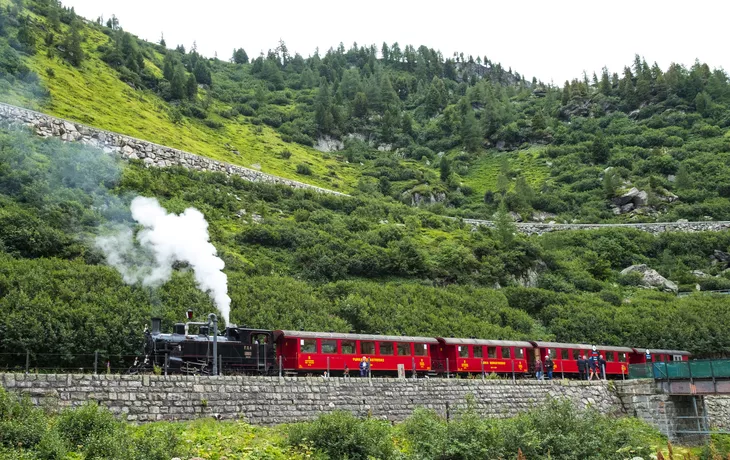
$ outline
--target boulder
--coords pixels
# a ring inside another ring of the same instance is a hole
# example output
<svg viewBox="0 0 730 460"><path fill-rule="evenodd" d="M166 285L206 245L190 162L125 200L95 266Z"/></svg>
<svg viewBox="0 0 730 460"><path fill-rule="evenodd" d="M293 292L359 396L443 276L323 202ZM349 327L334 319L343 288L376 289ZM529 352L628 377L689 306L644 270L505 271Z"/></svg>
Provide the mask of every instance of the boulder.
<svg viewBox="0 0 730 460"><path fill-rule="evenodd" d="M642 190L634 197L633 202L635 206L635 207L646 206L648 203L648 196L647 192Z"/></svg>
<svg viewBox="0 0 730 460"><path fill-rule="evenodd" d="M694 270L690 273L694 276L698 278L707 278L711 276L699 270Z"/></svg>
<svg viewBox="0 0 730 460"><path fill-rule="evenodd" d="M633 203L631 202L621 206L620 209L620 213L626 213L631 211L635 208Z"/></svg>
<svg viewBox="0 0 730 460"><path fill-rule="evenodd" d="M342 150L344 146L343 142L337 139L332 138L328 136L323 136L317 140L317 142L314 147L317 150L324 153L332 152Z"/></svg>
<svg viewBox="0 0 730 460"><path fill-rule="evenodd" d="M630 190L619 197L613 198L612 202L618 206L623 206L634 201L634 199L640 192L636 187L630 188Z"/></svg>
<svg viewBox="0 0 730 460"><path fill-rule="evenodd" d="M663 277L655 270L650 268L645 264L639 264L628 267L621 271L621 275L625 275L632 272L639 272L642 276L642 285L649 287L655 287L668 292L678 292L678 286L673 282Z"/></svg>

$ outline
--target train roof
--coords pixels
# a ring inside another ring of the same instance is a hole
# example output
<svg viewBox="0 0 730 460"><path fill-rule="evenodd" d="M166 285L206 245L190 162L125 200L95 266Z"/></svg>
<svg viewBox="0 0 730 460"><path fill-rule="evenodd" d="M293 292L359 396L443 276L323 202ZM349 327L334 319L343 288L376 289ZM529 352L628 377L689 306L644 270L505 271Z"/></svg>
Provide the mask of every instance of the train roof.
<svg viewBox="0 0 730 460"><path fill-rule="evenodd" d="M531 348L533 347L530 342L522 341L498 340L473 339L455 338L446 338L438 337L437 340L447 345L475 345L498 346L510 346Z"/></svg>
<svg viewBox="0 0 730 460"><path fill-rule="evenodd" d="M653 354L679 355L684 356L691 356L691 353L687 351L679 350L657 349L653 349L649 348L650 353ZM637 353L642 354L646 352L647 348L634 348L633 350Z"/></svg>
<svg viewBox="0 0 730 460"><path fill-rule="evenodd" d="M274 332L276 341L280 337L305 338L313 338L343 340L380 341L403 342L431 343L435 344L439 342L435 338L429 337L403 336L364 334L341 333L323 332L295 331L287 330L278 330Z"/></svg>
<svg viewBox="0 0 730 460"><path fill-rule="evenodd" d="M565 343L551 342L533 341L532 344L538 348L563 348L584 350L588 351L592 350L593 345L585 344L577 344ZM633 353L634 349L626 347L599 345L595 345L599 351L615 351L620 352Z"/></svg>

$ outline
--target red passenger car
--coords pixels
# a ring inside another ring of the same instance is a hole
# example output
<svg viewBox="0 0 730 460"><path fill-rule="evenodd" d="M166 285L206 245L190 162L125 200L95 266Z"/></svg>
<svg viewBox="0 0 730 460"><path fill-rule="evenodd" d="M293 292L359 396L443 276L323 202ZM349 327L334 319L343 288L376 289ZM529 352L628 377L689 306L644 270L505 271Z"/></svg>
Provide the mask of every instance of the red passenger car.
<svg viewBox="0 0 730 460"><path fill-rule="evenodd" d="M578 376L578 367L577 363L578 357L584 355L589 359L593 353L592 345L549 342L532 342L536 350L539 350L539 357L544 363L545 357L549 355L552 359L554 364L553 374L554 378L564 375ZM628 367L629 363L633 363L632 358L634 352L633 348L612 346L604 346L600 345L596 346L598 355L602 355L606 361L606 374L615 376L628 375ZM534 365L534 356L531 365Z"/></svg>
<svg viewBox="0 0 730 460"><path fill-rule="evenodd" d="M283 369L290 372L304 373L329 371L333 375L342 375L346 366L352 376L358 374L360 363L364 357L368 359L371 371L374 375L383 374L396 374L399 368L409 374L413 372L425 374L431 370L432 366L430 348L438 343L435 338L336 333L293 331L274 331L274 339L277 345L277 367L280 361Z"/></svg>
<svg viewBox="0 0 730 460"><path fill-rule="evenodd" d="M533 348L529 342L454 338L438 338L438 347L432 347L432 355L435 370L442 372L446 370L450 373L473 373L522 374L528 373L529 350Z"/></svg>
<svg viewBox="0 0 730 460"><path fill-rule="evenodd" d="M649 349L633 348L634 353L630 364L642 364L647 363L646 351L649 351L650 361L653 362L687 361L692 354L688 352L679 350L653 349Z"/></svg>

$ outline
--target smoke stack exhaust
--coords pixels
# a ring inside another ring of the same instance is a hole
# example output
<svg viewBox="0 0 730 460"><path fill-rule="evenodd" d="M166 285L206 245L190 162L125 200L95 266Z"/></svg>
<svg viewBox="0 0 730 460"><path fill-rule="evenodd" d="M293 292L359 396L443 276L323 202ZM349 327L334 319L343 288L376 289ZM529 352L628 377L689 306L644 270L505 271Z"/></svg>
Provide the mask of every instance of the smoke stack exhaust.
<svg viewBox="0 0 730 460"><path fill-rule="evenodd" d="M152 318L151 322L152 324L152 334L159 334L161 330L161 319L159 318Z"/></svg>

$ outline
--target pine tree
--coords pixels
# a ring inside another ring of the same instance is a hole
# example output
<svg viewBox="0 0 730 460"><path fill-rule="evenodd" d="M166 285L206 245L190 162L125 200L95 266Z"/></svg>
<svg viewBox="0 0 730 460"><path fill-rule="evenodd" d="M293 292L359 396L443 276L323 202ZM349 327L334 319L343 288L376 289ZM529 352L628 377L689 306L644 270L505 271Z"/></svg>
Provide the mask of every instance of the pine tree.
<svg viewBox="0 0 730 460"><path fill-rule="evenodd" d="M179 100L183 100L186 95L186 86L187 80L184 68L181 64L177 64L173 72L173 75L170 81L171 88L171 95L173 99Z"/></svg>
<svg viewBox="0 0 730 460"><path fill-rule="evenodd" d="M175 66L175 61L172 53L169 52L165 54L163 65L163 76L167 81L171 81L173 77Z"/></svg>
<svg viewBox="0 0 730 460"><path fill-rule="evenodd" d="M508 177L504 174L500 174L497 176L496 187L497 191L501 193L503 195L507 192L510 186L510 181Z"/></svg>
<svg viewBox="0 0 730 460"><path fill-rule="evenodd" d="M501 243L506 246L511 245L514 240L515 234L517 230L515 223L507 211L505 200L501 200L498 210L496 214L494 223L497 236Z"/></svg>
<svg viewBox="0 0 730 460"><path fill-rule="evenodd" d="M439 167L440 171L440 177L441 181L446 182L451 174L451 163L449 159L444 155L441 159Z"/></svg>
<svg viewBox="0 0 730 460"><path fill-rule="evenodd" d="M165 47L166 47L166 42L164 38L164 34L161 34L161 37L159 42L160 46Z"/></svg>
<svg viewBox="0 0 730 460"><path fill-rule="evenodd" d="M481 145L483 137L473 109L469 104L462 121L461 132L461 137L462 143L465 149L470 152L476 151Z"/></svg>
<svg viewBox="0 0 730 460"><path fill-rule="evenodd" d="M28 17L23 17L19 19L18 24L17 40L23 45L23 49L26 53L31 54L35 54L36 50L35 46L36 44L36 39L30 27L30 21Z"/></svg>
<svg viewBox="0 0 730 460"><path fill-rule="evenodd" d="M603 134L599 133L596 138L591 145L591 152L593 159L594 163L599 164L605 163L608 161L610 154L610 148Z"/></svg>
<svg viewBox="0 0 730 460"><path fill-rule="evenodd" d="M198 59L193 70L194 75L196 80L199 84L208 85L210 86L212 83L212 78L210 69L206 60Z"/></svg>
<svg viewBox="0 0 730 460"><path fill-rule="evenodd" d="M678 169L675 179L675 183L677 188L686 190L692 188L693 182L691 176L688 169L685 164L681 163Z"/></svg>
<svg viewBox="0 0 730 460"><path fill-rule="evenodd" d="M358 92L355 96L353 104L353 116L359 118L363 118L367 115L368 109L368 103L366 94L362 92Z"/></svg>
<svg viewBox="0 0 730 460"><path fill-rule="evenodd" d="M196 79L193 75L189 75L186 82L185 87L185 91L187 98L193 100L197 97L198 85Z"/></svg>
<svg viewBox="0 0 730 460"><path fill-rule="evenodd" d="M239 48L235 50L234 51L232 59L235 64L246 64L249 62L249 58L247 54L243 48Z"/></svg>
<svg viewBox="0 0 730 460"><path fill-rule="evenodd" d="M561 101L563 106L567 105L569 102L571 98L571 93L570 84L568 80L566 80L564 86L562 93L562 99Z"/></svg>
<svg viewBox="0 0 730 460"><path fill-rule="evenodd" d="M64 46L63 57L74 66L78 67L83 61L85 56L81 45L82 41L80 31L81 25L78 20L74 20L71 24L70 30L64 42Z"/></svg>
<svg viewBox="0 0 730 460"><path fill-rule="evenodd" d="M605 66L602 70L601 79L599 85L599 91L606 96L609 96L611 93L611 83L609 77L608 71Z"/></svg>
<svg viewBox="0 0 730 460"><path fill-rule="evenodd" d="M620 179L615 170L611 169L605 172L603 179L603 188L605 197L608 199L615 197L619 184Z"/></svg>
<svg viewBox="0 0 730 460"><path fill-rule="evenodd" d="M330 94L329 86L326 80L322 77L315 101L315 123L319 132L326 134L331 134L334 129L334 121L332 113L332 104Z"/></svg>
<svg viewBox="0 0 730 460"><path fill-rule="evenodd" d="M527 182L524 176L520 175L517 179L515 185L515 193L517 196L520 203L520 208L527 210L532 207L532 203L535 197L533 190Z"/></svg>

